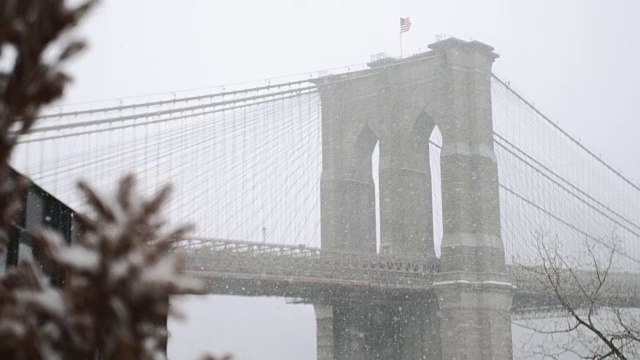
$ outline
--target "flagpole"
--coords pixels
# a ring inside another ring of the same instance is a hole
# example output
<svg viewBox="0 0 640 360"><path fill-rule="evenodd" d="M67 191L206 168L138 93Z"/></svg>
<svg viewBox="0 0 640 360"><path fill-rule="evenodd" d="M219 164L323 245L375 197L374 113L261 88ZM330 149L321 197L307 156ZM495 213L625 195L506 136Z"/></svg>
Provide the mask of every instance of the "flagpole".
<svg viewBox="0 0 640 360"><path fill-rule="evenodd" d="M409 31L409 30L411 26L411 22L409 17L405 18L400 17L400 32L399 36L400 46L400 58L404 57L403 56L403 54L402 37L403 33Z"/></svg>

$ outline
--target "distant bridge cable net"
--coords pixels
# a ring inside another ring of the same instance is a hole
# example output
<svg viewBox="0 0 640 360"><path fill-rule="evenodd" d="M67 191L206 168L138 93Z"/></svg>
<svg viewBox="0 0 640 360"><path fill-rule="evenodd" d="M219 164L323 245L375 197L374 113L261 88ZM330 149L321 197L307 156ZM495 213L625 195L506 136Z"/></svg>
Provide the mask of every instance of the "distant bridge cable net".
<svg viewBox="0 0 640 360"><path fill-rule="evenodd" d="M83 177L100 189L111 189L118 177L128 172L136 173L144 189L151 191L170 181L176 190L167 213L173 223L192 222L197 226L194 235L228 239L275 242L289 244L319 245L319 180L321 164L320 102L317 93L311 89L272 87L272 91L249 103L239 104L247 98L231 97L223 99L232 106L209 112L192 107L213 108L210 104L193 105L188 109L172 102L163 104L159 114L139 113L140 108L120 111L115 118L101 118L96 111L76 115L73 122L51 125L49 120L19 147L14 165L63 201L79 210L83 207L75 187L76 180Z"/></svg>
<svg viewBox="0 0 640 360"><path fill-rule="evenodd" d="M615 245L615 271L640 272L640 189L573 138L495 75L492 78L494 141L498 163L500 191L502 234L508 260L514 263L533 264L540 261L536 247L540 238L555 241L561 252L568 258L578 258L577 251L586 245L594 248L601 261ZM585 265L575 263L577 267Z"/></svg>
<svg viewBox="0 0 640 360"><path fill-rule="evenodd" d="M496 74L492 73L492 78L495 87L495 81L501 85L513 95L515 96L525 104L538 115L541 119L545 121L563 135L568 140L573 143L599 163L622 179L630 186L639 191L640 191L640 187L634 183L595 154L555 123L532 104L522 96L515 91L500 78Z"/></svg>

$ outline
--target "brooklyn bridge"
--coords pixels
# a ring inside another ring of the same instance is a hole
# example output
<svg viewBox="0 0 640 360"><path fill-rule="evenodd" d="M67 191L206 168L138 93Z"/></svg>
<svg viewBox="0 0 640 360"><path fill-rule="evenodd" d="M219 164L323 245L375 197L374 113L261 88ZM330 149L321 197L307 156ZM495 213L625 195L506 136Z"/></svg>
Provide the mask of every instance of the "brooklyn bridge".
<svg viewBox="0 0 640 360"><path fill-rule="evenodd" d="M563 308L546 287L540 256L540 245L550 241L567 260L565 270L578 287L588 287L596 271L579 260L575 249L590 248L595 261L613 259L607 286L599 290L602 306L640 308L640 188L599 158L491 71L498 54L485 43L448 38L431 44L428 51L404 58L377 57L361 68L260 81L252 86L228 86L216 92L187 96L170 95L153 101L123 103L105 107L89 107L69 112L48 112L30 134L22 139L13 167L31 178L43 191L29 193L23 227L63 221L72 238L74 219L52 218L43 202L51 195L69 207L68 214L84 209L74 185L79 177L107 190L120 176L133 170L149 193L170 181L176 190L167 214L174 224L195 223L195 232L178 242L174 253L186 259L188 273L204 280L209 294L286 297L315 307L318 359L513 359L511 319L524 316L544 318ZM28 248L26 234L21 246Z"/></svg>

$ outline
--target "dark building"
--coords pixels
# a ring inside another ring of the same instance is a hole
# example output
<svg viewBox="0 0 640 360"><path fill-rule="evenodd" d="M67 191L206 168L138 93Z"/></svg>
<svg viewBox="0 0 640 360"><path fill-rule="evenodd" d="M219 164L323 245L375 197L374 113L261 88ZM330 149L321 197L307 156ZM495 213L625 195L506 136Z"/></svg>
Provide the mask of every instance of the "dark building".
<svg viewBox="0 0 640 360"><path fill-rule="evenodd" d="M0 261L0 274L8 268L15 267L21 259L33 256L33 243L36 232L45 229L55 231L62 236L67 243L73 243L80 232L78 223L75 219L76 215L75 211L55 197L31 181L22 199L23 207L18 221L13 227L7 251L6 258ZM60 286L64 283L64 274L50 274L53 284ZM13 176L18 177L23 176L13 169ZM100 353L95 357L99 360L105 357ZM163 327L167 326L166 320L161 323ZM166 342L164 345L166 354Z"/></svg>
<svg viewBox="0 0 640 360"><path fill-rule="evenodd" d="M21 259L33 256L33 243L36 232L42 229L48 229L55 231L63 237L69 244L76 238L78 231L78 226L75 220L75 213L72 209L52 195L31 181L22 199L22 210L18 220L14 225L10 236L10 240L1 271L16 266ZM63 276L54 274L52 277L53 283L62 284ZM23 175L14 170L13 174L16 178Z"/></svg>

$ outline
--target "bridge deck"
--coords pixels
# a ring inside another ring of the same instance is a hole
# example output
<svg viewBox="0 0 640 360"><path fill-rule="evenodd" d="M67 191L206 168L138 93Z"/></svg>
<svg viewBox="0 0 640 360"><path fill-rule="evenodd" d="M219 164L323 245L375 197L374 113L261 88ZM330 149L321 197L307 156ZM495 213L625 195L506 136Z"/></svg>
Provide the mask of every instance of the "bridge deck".
<svg viewBox="0 0 640 360"><path fill-rule="evenodd" d="M204 280L209 294L219 294L258 296L282 296L321 301L359 297L368 300L399 301L433 296L433 280L438 271L437 264L427 264L421 257L377 254L364 254L335 252L302 246L260 243L219 239L186 239L177 244L176 253L186 258L186 272ZM513 265L508 267L514 287L514 313L524 313L557 309L558 303L546 286L547 281L537 269ZM635 307L640 307L640 274L612 273L605 289L601 291L600 300L603 305ZM588 284L593 273L586 271L576 272L581 283ZM577 299L581 295L576 287L574 292Z"/></svg>
<svg viewBox="0 0 640 360"><path fill-rule="evenodd" d="M270 244L212 239L192 239L181 241L178 245L177 252L187 258L186 272L206 280L208 292L222 294L281 296L304 298L316 298L323 296L339 297L349 295L402 298L409 296L418 296L431 286L436 269L417 257L369 254L359 254L323 251L319 249L300 246Z"/></svg>

